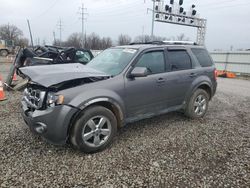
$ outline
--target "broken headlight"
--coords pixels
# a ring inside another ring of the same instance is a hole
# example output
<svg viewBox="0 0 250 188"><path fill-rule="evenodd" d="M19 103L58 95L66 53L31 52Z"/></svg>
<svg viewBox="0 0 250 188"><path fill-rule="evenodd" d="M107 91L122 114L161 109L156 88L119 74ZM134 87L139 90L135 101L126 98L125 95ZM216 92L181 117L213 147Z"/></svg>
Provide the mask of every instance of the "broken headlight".
<svg viewBox="0 0 250 188"><path fill-rule="evenodd" d="M49 92L47 96L47 106L52 107L56 105L60 105L63 104L64 100L64 96L62 95L58 95L52 92Z"/></svg>

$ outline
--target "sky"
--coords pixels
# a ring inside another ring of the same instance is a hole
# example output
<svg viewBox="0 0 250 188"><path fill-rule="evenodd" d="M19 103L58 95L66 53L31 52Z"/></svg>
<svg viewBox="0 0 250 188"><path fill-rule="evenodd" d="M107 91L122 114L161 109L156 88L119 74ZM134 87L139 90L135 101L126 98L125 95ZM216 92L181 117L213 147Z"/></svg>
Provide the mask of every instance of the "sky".
<svg viewBox="0 0 250 188"><path fill-rule="evenodd" d="M13 24L20 28L23 32L25 37L29 38L29 32L27 24L27 18L30 22L35 45L40 41L40 45L45 40L46 44L51 44L53 40L53 32L55 32L56 38L59 38L59 21L61 18L62 24L62 40L66 40L71 33L77 32L81 32L82 27L79 13L82 2L87 9L87 13L84 28L87 34L94 32L103 37L111 37L115 42L121 33L129 35L133 38L139 35L146 34L151 35L152 12L147 12L147 8L152 8L152 0L0 0L0 13L1 11L0 25L5 24ZM183 8L187 11L193 3L196 5L196 9L199 17L207 19L206 45L209 50L219 49L228 50L232 47L234 50L241 49L250 49L250 0L184 0ZM183 33L192 41L196 40L197 29L184 26L155 22L154 34L160 36L168 38L175 37ZM169 0L165 0L165 4L169 4Z"/></svg>

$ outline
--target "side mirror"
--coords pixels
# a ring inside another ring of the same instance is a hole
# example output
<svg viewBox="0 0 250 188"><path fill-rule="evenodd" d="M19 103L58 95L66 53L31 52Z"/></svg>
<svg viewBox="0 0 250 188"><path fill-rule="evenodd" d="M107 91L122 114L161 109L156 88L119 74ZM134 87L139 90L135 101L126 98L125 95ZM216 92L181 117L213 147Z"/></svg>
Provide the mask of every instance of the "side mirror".
<svg viewBox="0 0 250 188"><path fill-rule="evenodd" d="M135 67L130 74L130 77L146 77L148 74L148 69L145 67Z"/></svg>

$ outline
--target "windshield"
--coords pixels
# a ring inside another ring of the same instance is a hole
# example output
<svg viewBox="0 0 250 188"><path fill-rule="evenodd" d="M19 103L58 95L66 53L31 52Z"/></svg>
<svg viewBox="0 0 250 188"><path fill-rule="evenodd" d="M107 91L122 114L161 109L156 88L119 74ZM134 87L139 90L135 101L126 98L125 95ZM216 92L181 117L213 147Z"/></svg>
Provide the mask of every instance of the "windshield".
<svg viewBox="0 0 250 188"><path fill-rule="evenodd" d="M137 51L138 50L133 49L123 48L111 48L106 50L101 53L87 64L87 66L103 72L109 75L115 76L122 72L123 70L128 64L132 59Z"/></svg>

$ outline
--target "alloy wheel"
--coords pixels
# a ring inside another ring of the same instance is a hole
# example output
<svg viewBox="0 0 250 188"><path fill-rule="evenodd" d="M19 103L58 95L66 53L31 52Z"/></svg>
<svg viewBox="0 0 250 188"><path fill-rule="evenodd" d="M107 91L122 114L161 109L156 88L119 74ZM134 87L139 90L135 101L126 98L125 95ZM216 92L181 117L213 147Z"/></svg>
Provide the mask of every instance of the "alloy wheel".
<svg viewBox="0 0 250 188"><path fill-rule="evenodd" d="M98 147L102 145L107 141L110 136L111 132L111 123L109 119L104 116L95 116L88 120L84 127L82 131L82 138L85 144L91 147Z"/></svg>
<svg viewBox="0 0 250 188"><path fill-rule="evenodd" d="M205 113L207 106L207 101L205 96L203 95L198 95L196 99L195 98L194 107L194 113L199 116L200 116L204 113Z"/></svg>

